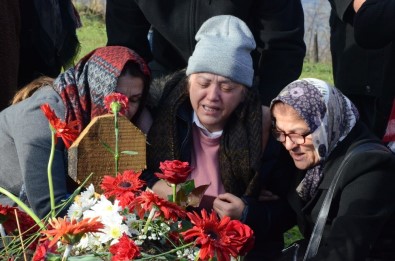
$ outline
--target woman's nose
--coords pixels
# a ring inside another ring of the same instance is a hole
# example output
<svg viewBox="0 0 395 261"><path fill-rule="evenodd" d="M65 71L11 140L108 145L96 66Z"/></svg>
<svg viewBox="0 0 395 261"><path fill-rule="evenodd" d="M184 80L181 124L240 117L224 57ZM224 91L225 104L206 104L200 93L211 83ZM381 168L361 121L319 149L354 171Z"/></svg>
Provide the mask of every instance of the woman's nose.
<svg viewBox="0 0 395 261"><path fill-rule="evenodd" d="M284 140L283 144L288 151L291 150L297 146L299 146L293 142L288 136L285 136L285 142Z"/></svg>
<svg viewBox="0 0 395 261"><path fill-rule="evenodd" d="M211 84L211 85L207 90L207 98L210 100L218 100L219 98L219 86L218 86L215 84Z"/></svg>

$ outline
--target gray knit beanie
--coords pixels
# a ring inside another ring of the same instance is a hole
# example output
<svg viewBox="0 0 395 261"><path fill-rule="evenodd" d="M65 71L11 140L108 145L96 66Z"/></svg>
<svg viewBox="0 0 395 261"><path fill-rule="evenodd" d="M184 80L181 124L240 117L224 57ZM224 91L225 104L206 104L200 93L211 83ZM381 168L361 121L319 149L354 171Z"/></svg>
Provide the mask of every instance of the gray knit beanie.
<svg viewBox="0 0 395 261"><path fill-rule="evenodd" d="M194 51L192 55L189 59L186 74L189 75L193 73L204 72L217 74L228 78L236 82L244 85L248 87L252 87L254 69L250 52L256 48L254 37L248 27L243 21L236 17L229 15L221 15L212 17L203 23L195 37L197 43Z"/></svg>

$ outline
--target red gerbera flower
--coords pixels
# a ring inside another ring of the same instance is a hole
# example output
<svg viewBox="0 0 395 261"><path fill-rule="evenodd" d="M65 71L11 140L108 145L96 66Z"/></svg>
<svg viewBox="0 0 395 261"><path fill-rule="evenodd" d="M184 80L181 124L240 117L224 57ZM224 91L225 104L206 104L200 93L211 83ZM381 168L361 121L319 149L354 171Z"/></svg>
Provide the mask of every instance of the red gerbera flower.
<svg viewBox="0 0 395 261"><path fill-rule="evenodd" d="M128 108L128 97L120 93L112 93L104 97L104 103L108 111L115 114L119 112L121 115L125 115L126 112Z"/></svg>
<svg viewBox="0 0 395 261"><path fill-rule="evenodd" d="M188 162L183 162L178 160L174 160L172 161L168 161L160 162L160 166L159 168L161 169L162 173L155 173L155 175L159 178L163 179L172 184L177 184L184 183L188 177L192 169L191 168Z"/></svg>
<svg viewBox="0 0 395 261"><path fill-rule="evenodd" d="M78 243L81 238L85 233L92 232L99 232L100 229L104 228L104 226L101 222L97 220L100 217L96 217L91 219L90 218L86 218L80 221L74 219L68 220L61 218L56 219L56 218L51 219L48 221L51 226L54 229L41 231L42 235L43 234L47 236L42 240L52 239L48 247L52 247L57 242L60 240L66 244L73 244Z"/></svg>
<svg viewBox="0 0 395 261"><path fill-rule="evenodd" d="M159 210L155 212L154 219L162 214L165 219L171 219L175 221L179 218L184 218L186 215L185 211L178 206L177 204L164 200L154 193L150 191L143 191L140 196L136 197L133 204L140 218L143 218L145 213L150 211L154 206Z"/></svg>
<svg viewBox="0 0 395 261"><path fill-rule="evenodd" d="M129 205L140 191L140 190L145 184L145 182L139 178L142 172L137 173L131 170L127 170L122 173L124 174L117 173L119 174L115 177L105 175L101 184L101 188L102 188L106 197L114 196L120 202L119 205L125 207Z"/></svg>
<svg viewBox="0 0 395 261"><path fill-rule="evenodd" d="M201 212L202 218L196 212L187 214L194 226L190 229L184 232L181 232L185 240L190 240L195 238L195 244L200 246L199 257L202 260L208 260L216 256L218 261L224 260L229 261L231 255L237 258L237 251L231 243L231 239L228 235L227 231L230 218L226 216L220 220L218 219L217 214L213 210L209 216L204 208Z"/></svg>
<svg viewBox="0 0 395 261"><path fill-rule="evenodd" d="M238 255L243 256L245 255L253 248L254 244L254 235L253 231L249 226L244 224L238 220L232 220L228 223L226 231L227 235L231 240L231 245L235 247L238 251Z"/></svg>
<svg viewBox="0 0 395 261"><path fill-rule="evenodd" d="M115 244L110 247L110 253L113 254L112 261L127 261L132 260L137 257L140 256L140 251L138 247L134 242L134 241L129 238L126 234L123 234L118 243Z"/></svg>
<svg viewBox="0 0 395 261"><path fill-rule="evenodd" d="M76 140L79 134L79 132L77 128L79 124L79 121L73 121L67 124L67 123L59 119L48 103L47 103L40 106L41 109L49 121L51 127L55 132L55 137L63 138L62 139L67 149L68 148L69 148L72 143Z"/></svg>
<svg viewBox="0 0 395 261"><path fill-rule="evenodd" d="M17 222L17 218L18 220L21 231L20 231L23 235L26 231L27 232L24 236L24 237L35 233L39 229L38 225L36 225L35 221L26 213L22 211L15 207L5 206L4 206L0 204L0 222L3 226L5 230L9 233L15 234L14 232L18 229ZM19 232L16 233L19 234ZM16 215L15 213L16 210Z"/></svg>

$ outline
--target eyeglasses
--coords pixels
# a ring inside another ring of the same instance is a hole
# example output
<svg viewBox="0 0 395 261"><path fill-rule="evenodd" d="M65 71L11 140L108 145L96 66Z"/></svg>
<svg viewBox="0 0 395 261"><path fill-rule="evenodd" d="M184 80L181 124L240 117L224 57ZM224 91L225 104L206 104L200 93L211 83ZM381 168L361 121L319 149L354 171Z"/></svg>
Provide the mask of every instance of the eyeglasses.
<svg viewBox="0 0 395 261"><path fill-rule="evenodd" d="M299 145L301 145L305 143L305 139L309 134L310 136L311 132L301 135L302 134L292 133L286 134L285 132L277 130L278 129L272 129L272 133L276 140L283 143L284 142L285 142L287 136L294 144Z"/></svg>

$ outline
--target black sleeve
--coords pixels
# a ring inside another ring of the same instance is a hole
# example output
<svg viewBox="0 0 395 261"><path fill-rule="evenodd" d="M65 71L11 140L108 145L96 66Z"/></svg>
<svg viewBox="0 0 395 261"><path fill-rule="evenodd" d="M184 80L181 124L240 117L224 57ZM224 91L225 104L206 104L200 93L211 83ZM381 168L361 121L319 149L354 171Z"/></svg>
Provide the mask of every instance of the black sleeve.
<svg viewBox="0 0 395 261"><path fill-rule="evenodd" d="M258 75L260 95L264 105L269 105L271 100L289 83L297 79L301 73L306 49L304 41L304 16L302 6L300 0L286 0L266 1L258 0L255 9L254 19L252 29L257 45L257 51L253 53L255 74L257 77Z"/></svg>
<svg viewBox="0 0 395 261"><path fill-rule="evenodd" d="M353 0L329 0L330 4L331 4L332 10L339 18L341 21L352 24L352 19L355 13L352 6Z"/></svg>
<svg viewBox="0 0 395 261"><path fill-rule="evenodd" d="M151 61L152 57L147 36L151 24L149 23L142 12L134 1L130 0L107 0L106 7L106 28L108 41L106 45L111 46L118 45L125 46L135 51L147 61Z"/></svg>
<svg viewBox="0 0 395 261"><path fill-rule="evenodd" d="M146 182L146 186L151 189L158 180L159 182L159 178L155 175L153 170L148 169L144 169L146 170L143 170L142 175L140 177L142 180Z"/></svg>
<svg viewBox="0 0 395 261"><path fill-rule="evenodd" d="M287 196L288 192L291 188L293 176L296 175L297 170L289 154L282 145L271 137L265 150L263 157L262 171L264 172L261 181L264 185L264 187L280 197L280 200L268 201L258 201L256 198L243 196L243 200L248 204L248 210L244 222L254 230L256 238L256 244L259 244L259 248L251 254L250 258L260 258L269 259L279 254L279 253L284 246L283 233L292 227L296 224L296 215L287 201ZM263 256L255 256L257 255L265 255Z"/></svg>
<svg viewBox="0 0 395 261"><path fill-rule="evenodd" d="M361 7L356 14L354 20L354 29L356 42L364 48L380 48L395 40L395 1L389 0L367 0Z"/></svg>

